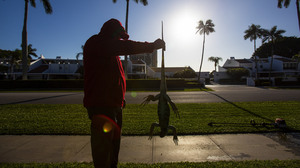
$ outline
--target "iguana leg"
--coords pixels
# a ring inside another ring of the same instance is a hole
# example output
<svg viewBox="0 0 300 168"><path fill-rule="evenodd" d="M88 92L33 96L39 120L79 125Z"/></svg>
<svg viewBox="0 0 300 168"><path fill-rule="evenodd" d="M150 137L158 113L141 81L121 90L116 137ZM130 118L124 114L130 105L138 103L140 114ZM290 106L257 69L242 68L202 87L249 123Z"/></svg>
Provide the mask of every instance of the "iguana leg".
<svg viewBox="0 0 300 168"><path fill-rule="evenodd" d="M157 123L152 123L151 125L150 132L148 140L151 140L153 135L153 132L155 127L159 127L160 125Z"/></svg>
<svg viewBox="0 0 300 168"><path fill-rule="evenodd" d="M173 132L173 140L176 146L177 144L178 146L178 139L176 129L174 126L170 125L169 124L168 129L171 129Z"/></svg>
<svg viewBox="0 0 300 168"><path fill-rule="evenodd" d="M145 97L143 103L142 101L141 105L143 105L143 106L147 104L151 101L155 101L159 99L160 95L159 93L158 95L154 96L155 95L150 95Z"/></svg>
<svg viewBox="0 0 300 168"><path fill-rule="evenodd" d="M176 116L176 117L180 118L179 111L178 113L178 108L176 106L174 102L172 102L172 101L168 95L166 93L165 98L167 101L168 101L172 108Z"/></svg>

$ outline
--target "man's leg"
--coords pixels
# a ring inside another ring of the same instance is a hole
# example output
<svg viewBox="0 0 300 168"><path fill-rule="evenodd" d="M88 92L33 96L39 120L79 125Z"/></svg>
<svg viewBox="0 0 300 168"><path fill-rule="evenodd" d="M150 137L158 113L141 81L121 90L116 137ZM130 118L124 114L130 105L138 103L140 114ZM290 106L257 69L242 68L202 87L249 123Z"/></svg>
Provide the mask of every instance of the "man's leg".
<svg viewBox="0 0 300 168"><path fill-rule="evenodd" d="M110 138L103 134L99 134L99 133L98 129L93 127L93 123L91 126L91 140L92 156L95 168L110 168L110 154L112 150L112 146Z"/></svg>
<svg viewBox="0 0 300 168"><path fill-rule="evenodd" d="M111 166L111 155L113 152L113 132L112 123L103 115L94 115L92 119L91 128L91 139L92 155L95 168L110 168Z"/></svg>
<svg viewBox="0 0 300 168"><path fill-rule="evenodd" d="M115 130L113 141L113 152L111 158L112 159L111 162L111 168L117 168L119 152L120 150L121 135L122 121L122 109L120 108L121 109L117 109L114 114L115 114L115 121L117 124L119 128Z"/></svg>
<svg viewBox="0 0 300 168"><path fill-rule="evenodd" d="M102 167L116 168L118 163L118 158L120 146L120 141L122 122L122 109L113 109L105 108L107 109L99 108L88 108L89 117L91 120L91 139L92 155L95 167L95 168Z"/></svg>

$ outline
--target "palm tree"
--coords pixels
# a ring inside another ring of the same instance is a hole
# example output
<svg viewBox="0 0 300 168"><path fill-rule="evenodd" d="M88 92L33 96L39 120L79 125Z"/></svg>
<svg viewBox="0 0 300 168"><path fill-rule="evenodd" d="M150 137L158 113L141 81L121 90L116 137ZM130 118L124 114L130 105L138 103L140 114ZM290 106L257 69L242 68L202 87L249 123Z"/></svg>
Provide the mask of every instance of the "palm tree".
<svg viewBox="0 0 300 168"><path fill-rule="evenodd" d="M296 68L297 72L297 76L298 74L298 70L300 59L300 51L299 53L293 56L292 59L293 60L297 61L297 66Z"/></svg>
<svg viewBox="0 0 300 168"><path fill-rule="evenodd" d="M129 0L126 0L127 4L126 11L126 15L125 30L127 34L128 32L128 23L129 7ZM125 57L125 62L124 66L125 66L124 68L126 80L127 78L127 54ZM140 1L142 3L143 3L144 6L148 5L148 1L146 0L133 0L137 3ZM113 3L116 3L117 1L118 0L113 0Z"/></svg>
<svg viewBox="0 0 300 168"><path fill-rule="evenodd" d="M83 56L84 45L81 45L82 52L77 53L76 55L76 59L78 66L78 70L77 70L80 74L79 78L80 77L83 75L83 69L80 64L79 61L79 57L82 55Z"/></svg>
<svg viewBox="0 0 300 168"><path fill-rule="evenodd" d="M289 7L290 3L291 0L278 0L278 6L277 4L278 8L282 8L282 5L286 6L285 7L285 8ZM300 32L300 5L299 7L300 4L300 0L296 0L296 4L297 12L298 20L299 30Z"/></svg>
<svg viewBox="0 0 300 168"><path fill-rule="evenodd" d="M29 1L32 7L36 7L36 5L35 0L25 0L25 6L24 21L22 33L22 66L23 70L22 70L23 75L22 76L23 80L27 80L27 74L28 68L27 59L28 53L27 36L27 27L28 9L28 5ZM43 3L44 8L46 13L49 14L53 13L52 12L52 7L49 1L50 0L41 0Z"/></svg>
<svg viewBox="0 0 300 168"><path fill-rule="evenodd" d="M77 53L76 58L76 59L79 64L79 58L82 54L83 57L83 53L84 45L81 46L82 52Z"/></svg>
<svg viewBox="0 0 300 168"><path fill-rule="evenodd" d="M200 66L199 70L198 81L200 81L200 77L203 61L204 53L205 39L205 35L209 35L210 33L215 32L214 27L215 25L213 24L211 19L210 19L205 22L205 24L201 19L198 23L198 26L195 28L197 29L196 33L200 32L199 33L201 36L203 33L203 43L202 54Z"/></svg>
<svg viewBox="0 0 300 168"><path fill-rule="evenodd" d="M84 45L81 45L81 47L82 51L76 54L76 59L78 66L78 68L80 68L79 57L82 55L83 56Z"/></svg>
<svg viewBox="0 0 300 168"><path fill-rule="evenodd" d="M256 25L252 24L252 25L248 27L248 29L243 33L245 33L244 38L245 40L249 38L251 40L249 41L254 41L254 53L256 50L256 40L257 38L261 38L262 36L262 30L260 25ZM258 57L254 56L255 64L256 73L255 74L255 79L257 79L258 75L257 76L258 71L257 58Z"/></svg>
<svg viewBox="0 0 300 168"><path fill-rule="evenodd" d="M215 71L216 73L216 68L219 63L219 61L222 61L222 58L220 57L216 57L212 56L208 58L209 61L214 62Z"/></svg>
<svg viewBox="0 0 300 168"><path fill-rule="evenodd" d="M10 58L10 69L11 77L14 81L15 80L15 76L13 75L14 71L14 68L16 64L18 67L18 63L20 60L22 55L22 51L18 49L15 50L10 52L11 53Z"/></svg>
<svg viewBox="0 0 300 168"><path fill-rule="evenodd" d="M35 53L37 50L36 48L32 48L32 44L29 44L28 47L28 59L31 60L32 60L32 56L36 58L37 57L39 56Z"/></svg>
<svg viewBox="0 0 300 168"><path fill-rule="evenodd" d="M280 30L282 29L277 30L277 26L272 27L270 30L264 29L262 31L263 39L263 43L267 41L272 43L271 58L271 60L269 72L269 79L271 85L271 74L273 63L274 47L275 40L282 37L282 34L286 32L285 30Z"/></svg>

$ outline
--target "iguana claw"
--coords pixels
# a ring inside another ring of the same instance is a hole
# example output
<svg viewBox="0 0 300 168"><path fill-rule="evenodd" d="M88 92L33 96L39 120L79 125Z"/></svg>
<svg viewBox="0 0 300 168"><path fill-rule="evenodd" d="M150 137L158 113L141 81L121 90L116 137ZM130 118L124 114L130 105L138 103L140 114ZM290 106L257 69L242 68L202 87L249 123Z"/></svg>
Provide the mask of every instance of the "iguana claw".
<svg viewBox="0 0 300 168"><path fill-rule="evenodd" d="M176 144L174 145L178 145L178 140L179 142L177 135L174 135L173 138L173 142Z"/></svg>
<svg viewBox="0 0 300 168"><path fill-rule="evenodd" d="M145 97L144 96L144 101L140 104L143 106L147 104L151 101L153 101L158 100L155 98L157 97L153 95L149 95Z"/></svg>

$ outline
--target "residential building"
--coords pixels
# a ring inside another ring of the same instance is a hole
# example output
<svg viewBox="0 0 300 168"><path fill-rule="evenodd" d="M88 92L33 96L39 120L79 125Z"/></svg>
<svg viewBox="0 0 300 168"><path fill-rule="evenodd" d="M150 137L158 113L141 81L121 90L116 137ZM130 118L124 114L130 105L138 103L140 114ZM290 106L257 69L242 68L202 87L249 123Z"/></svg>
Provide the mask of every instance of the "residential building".
<svg viewBox="0 0 300 168"><path fill-rule="evenodd" d="M220 71L214 72L214 82L220 82L220 80L225 79L230 79L230 77L227 72L229 70L227 69L236 68L244 68L248 70L249 70L250 76L253 76L253 60L251 59L235 59L235 57L230 57L230 59L227 59L224 64L223 66L218 66L218 70Z"/></svg>
<svg viewBox="0 0 300 168"><path fill-rule="evenodd" d="M152 67L157 67L157 50L155 50L151 53L147 53L132 55L130 55L130 60L132 61L143 60L146 64L147 66Z"/></svg>
<svg viewBox="0 0 300 168"><path fill-rule="evenodd" d="M29 69L27 74L29 79L43 79L47 80L54 79L79 79L83 78L83 60L69 59L63 59L60 55L55 58L46 58L42 56L37 59L32 61L30 64ZM161 78L161 68L157 68L157 51L149 54L142 54L131 56L130 60L128 60L127 73L129 79L138 79L157 78ZM12 68L9 61L2 59L0 62L1 66L6 67L5 70L0 71L0 79L21 79L22 77L21 61L17 62ZM176 72L184 70L187 67L165 67L165 73L168 78L172 78ZM201 72L201 78L209 79L209 72ZM124 60L122 60L123 68L124 66ZM146 61L142 60L146 58Z"/></svg>
<svg viewBox="0 0 300 168"><path fill-rule="evenodd" d="M146 79L147 77L147 67L148 67L144 61L142 60L134 60L130 61L129 59L127 69L127 74L129 79ZM121 62L124 64L124 61Z"/></svg>
<svg viewBox="0 0 300 168"><path fill-rule="evenodd" d="M248 76L247 81L248 85L254 85L255 75L256 77L256 72L257 70L257 76L258 78L263 80L267 80L271 79L274 83L275 78L282 78L283 81L296 81L300 74L300 66L299 62L296 61L289 58L284 57L276 55L274 55L273 58L272 69L270 73L270 67L272 59L272 57L265 58L261 58L257 57L257 64L258 68L256 69L255 66L256 66L255 61L253 58L249 59L236 59L232 56L231 58L226 60L226 61L222 67L220 66L218 67L219 71L214 73L214 82L218 82L222 79L229 79L230 77L227 73L228 69L233 68L244 68L248 70L250 75Z"/></svg>

